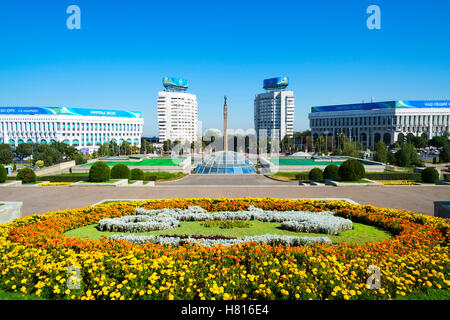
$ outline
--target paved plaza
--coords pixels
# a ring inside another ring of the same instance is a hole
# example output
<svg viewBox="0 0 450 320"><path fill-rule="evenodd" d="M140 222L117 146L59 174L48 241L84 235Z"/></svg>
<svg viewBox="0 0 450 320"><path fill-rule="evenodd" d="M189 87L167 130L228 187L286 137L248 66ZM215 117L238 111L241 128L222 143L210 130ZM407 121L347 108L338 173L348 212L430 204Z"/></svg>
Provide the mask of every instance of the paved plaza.
<svg viewBox="0 0 450 320"><path fill-rule="evenodd" d="M230 198L247 197L302 198L349 198L359 203L370 204L375 206L409 210L433 216L434 208L433 201L450 200L450 188L446 186L351 186L343 187L321 186L298 186L294 182L280 183L261 176L245 177L247 176L231 177L224 177L208 181L202 177L197 180L189 177L171 182L159 183L154 187L117 187L101 186L79 187L0 187L0 200L7 201L23 201L23 215L38 214L61 209L76 208L93 204L105 199L141 199L174 198L209 197L213 198L226 197Z"/></svg>

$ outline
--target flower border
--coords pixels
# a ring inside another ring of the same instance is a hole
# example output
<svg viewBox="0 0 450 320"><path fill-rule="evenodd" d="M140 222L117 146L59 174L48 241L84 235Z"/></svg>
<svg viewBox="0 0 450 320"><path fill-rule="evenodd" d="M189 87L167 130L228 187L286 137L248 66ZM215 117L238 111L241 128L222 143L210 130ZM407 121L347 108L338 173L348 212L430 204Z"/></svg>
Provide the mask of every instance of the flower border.
<svg viewBox="0 0 450 320"><path fill-rule="evenodd" d="M194 199L168 199L110 203L25 217L0 227L0 289L34 295L50 299L283 299L388 299L407 294L414 290L430 288L448 289L450 285L449 248L449 224L447 220L401 210L378 208L368 205L353 205L343 201L291 200L267 198L215 199L198 198ZM394 235L391 239L374 243L301 246L297 247L248 243L228 247L218 246L207 248L196 245L169 247L157 244L136 245L121 241L66 238L63 232L94 223L101 219L133 214L136 208L143 206L149 209L166 208L185 208L196 204L209 211L242 210L254 205L262 209L284 211L288 210L333 211L339 216L388 230ZM367 267L375 265L381 269L381 288L372 290L367 287ZM70 265L80 269L81 289L67 289L68 271Z"/></svg>

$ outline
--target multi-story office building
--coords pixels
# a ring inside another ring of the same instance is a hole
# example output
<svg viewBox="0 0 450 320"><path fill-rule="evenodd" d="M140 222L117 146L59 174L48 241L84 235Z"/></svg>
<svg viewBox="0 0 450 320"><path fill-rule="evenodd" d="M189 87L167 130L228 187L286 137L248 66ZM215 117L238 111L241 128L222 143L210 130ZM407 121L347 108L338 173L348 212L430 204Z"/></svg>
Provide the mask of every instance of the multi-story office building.
<svg viewBox="0 0 450 320"><path fill-rule="evenodd" d="M73 146L80 150L84 149L87 153L97 149L100 144L107 142L114 141L120 144L125 141L132 145L140 146L143 129L143 119L140 112L134 112L115 110L92 109L57 107L0 107L0 143L10 144L13 148L22 143L32 143L51 144L57 141Z"/></svg>
<svg viewBox="0 0 450 320"><path fill-rule="evenodd" d="M286 135L291 137L293 136L294 118L295 100L293 91L285 90L289 82L287 77L265 79L263 85L267 92L256 95L254 102L254 120L255 130L259 140L259 136L264 133L268 137L283 139Z"/></svg>
<svg viewBox="0 0 450 320"><path fill-rule="evenodd" d="M399 101L376 102L357 104L337 105L312 107L309 116L311 132L313 139L322 135L336 138L342 133L352 140L361 142L364 147L373 148L376 142L382 140L388 145L392 144L409 133L429 139L435 136L449 132L450 112L450 101L415 101L397 100Z"/></svg>
<svg viewBox="0 0 450 320"><path fill-rule="evenodd" d="M158 92L158 114L159 136L159 141L162 142L166 140L176 141L177 140L183 142L187 141L191 142L197 140L198 110L196 95L184 92L188 87L188 80L177 78L171 78L165 77L162 82L166 90Z"/></svg>

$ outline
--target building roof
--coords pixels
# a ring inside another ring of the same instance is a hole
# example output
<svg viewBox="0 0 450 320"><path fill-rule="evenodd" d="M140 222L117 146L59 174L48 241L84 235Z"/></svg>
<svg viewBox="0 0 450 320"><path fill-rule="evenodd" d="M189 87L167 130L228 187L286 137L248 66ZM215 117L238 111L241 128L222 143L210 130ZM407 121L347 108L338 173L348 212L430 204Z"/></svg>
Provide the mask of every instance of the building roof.
<svg viewBox="0 0 450 320"><path fill-rule="evenodd" d="M450 100L395 100L397 101L375 102L366 103L350 104L337 105L321 106L315 106L311 107L311 113L322 112L352 111L372 110L381 109L399 109L422 108L450 108Z"/></svg>
<svg viewBox="0 0 450 320"><path fill-rule="evenodd" d="M85 116L94 116L115 117L138 118L142 118L141 112L132 111L100 109L80 108L54 107L45 107L23 106L8 106L4 107L0 107L0 115L62 115Z"/></svg>

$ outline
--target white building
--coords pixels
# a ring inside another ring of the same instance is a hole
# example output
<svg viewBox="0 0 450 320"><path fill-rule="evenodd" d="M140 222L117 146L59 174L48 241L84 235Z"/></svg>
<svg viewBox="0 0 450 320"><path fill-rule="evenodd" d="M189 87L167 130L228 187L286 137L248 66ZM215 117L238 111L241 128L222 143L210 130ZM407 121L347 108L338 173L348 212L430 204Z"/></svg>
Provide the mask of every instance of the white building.
<svg viewBox="0 0 450 320"><path fill-rule="evenodd" d="M118 110L88 109L78 108L54 107L0 107L0 143L6 143L14 147L22 143L33 143L50 144L56 141L62 142L75 147L79 150L84 150L91 153L102 143L114 141L120 144L125 141L132 145L140 146L143 129L143 119L140 112L133 112Z"/></svg>
<svg viewBox="0 0 450 320"><path fill-rule="evenodd" d="M158 114L159 141L171 140L172 142L178 140L182 142L188 141L190 142L197 141L198 117L198 107L196 95L184 92L183 90L187 89L187 80L176 78L163 78L163 83L167 90L158 92L158 105L157 103ZM183 86L178 85L179 81L184 81Z"/></svg>
<svg viewBox="0 0 450 320"><path fill-rule="evenodd" d="M435 101L413 101L400 100L383 102L369 103L312 107L309 115L311 134L314 140L320 136L337 138L342 133L353 141L361 142L364 147L373 149L376 142L382 140L388 145L395 143L400 138L405 137L409 133L429 139L434 136L438 136L450 131L449 127L450 119L450 101L439 100Z"/></svg>
<svg viewBox="0 0 450 320"><path fill-rule="evenodd" d="M287 90L283 90L287 85L288 81L286 77L283 78L265 79L264 81L264 88L272 91L270 91L256 95L254 102L254 118L255 130L258 136L265 131L268 137L283 139L286 135L292 137L294 128L294 118L295 100L293 91Z"/></svg>

